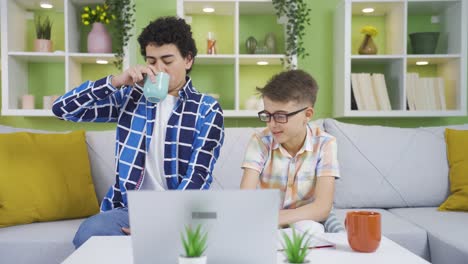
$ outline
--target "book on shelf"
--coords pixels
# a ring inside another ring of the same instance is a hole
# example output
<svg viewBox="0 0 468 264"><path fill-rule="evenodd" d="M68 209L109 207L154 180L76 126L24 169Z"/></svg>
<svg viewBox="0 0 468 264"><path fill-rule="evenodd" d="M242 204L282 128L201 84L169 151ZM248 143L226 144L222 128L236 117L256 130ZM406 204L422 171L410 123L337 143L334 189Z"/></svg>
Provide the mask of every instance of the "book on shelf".
<svg viewBox="0 0 468 264"><path fill-rule="evenodd" d="M352 83L351 87L356 100L357 108L359 110L367 110L367 108L364 103L363 95L362 95L358 77L359 77L359 75L354 73L351 74L351 79Z"/></svg>
<svg viewBox="0 0 468 264"><path fill-rule="evenodd" d="M436 97L438 100L438 109L442 110L446 110L445 88L445 84L443 78L439 77L437 77L435 82L436 84L436 88L435 93L436 91Z"/></svg>
<svg viewBox="0 0 468 264"><path fill-rule="evenodd" d="M355 90L351 87L352 88L351 91L351 110L358 110L358 108L355 95L354 96L354 91L352 90Z"/></svg>
<svg viewBox="0 0 468 264"><path fill-rule="evenodd" d="M412 111L416 110L416 105L415 96L416 88L417 84L418 74L414 73L408 73L406 77L406 94L408 105L409 110Z"/></svg>
<svg viewBox="0 0 468 264"><path fill-rule="evenodd" d="M376 96L378 108L380 110L390 111L391 110L391 106L385 81L385 78L383 74L374 73L376 74L372 74L373 88Z"/></svg>
<svg viewBox="0 0 468 264"><path fill-rule="evenodd" d="M385 76L382 74L375 73L371 75L370 73L351 73L351 84L352 94L354 96L358 110L367 110L374 111L378 110L391 111L391 106L385 80Z"/></svg>
<svg viewBox="0 0 468 264"><path fill-rule="evenodd" d="M363 95L367 109L365 110L369 110L373 111L378 110L377 105L376 98L373 87L371 77L371 75L367 73L362 73L360 74L359 75L359 83L362 91L361 95Z"/></svg>
<svg viewBox="0 0 468 264"><path fill-rule="evenodd" d="M439 77L419 77L419 74L415 73L407 73L406 78L406 96L409 108L410 111L421 110L427 110L431 111L438 110L446 110L445 87L443 78Z"/></svg>

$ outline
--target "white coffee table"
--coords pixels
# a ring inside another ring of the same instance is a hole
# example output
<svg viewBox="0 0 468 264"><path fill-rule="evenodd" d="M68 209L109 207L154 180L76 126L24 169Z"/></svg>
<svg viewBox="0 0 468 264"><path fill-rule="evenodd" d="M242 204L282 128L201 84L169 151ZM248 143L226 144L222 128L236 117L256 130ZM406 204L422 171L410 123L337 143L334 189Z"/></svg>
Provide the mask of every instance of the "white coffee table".
<svg viewBox="0 0 468 264"><path fill-rule="evenodd" d="M335 243L337 248L326 248L311 250L308 259L315 264L328 263L357 263L361 264L370 263L388 264L403 263L410 263L414 264L423 263L430 263L425 260L405 249L389 239L382 237L381 244L375 253L361 253L355 252L349 247L345 233L339 233L337 234L325 234L325 238ZM128 264L133 263L131 238L126 236L103 236L99 237L92 237L62 263L66 264L99 263ZM277 263L282 263L285 258L283 254L278 252Z"/></svg>

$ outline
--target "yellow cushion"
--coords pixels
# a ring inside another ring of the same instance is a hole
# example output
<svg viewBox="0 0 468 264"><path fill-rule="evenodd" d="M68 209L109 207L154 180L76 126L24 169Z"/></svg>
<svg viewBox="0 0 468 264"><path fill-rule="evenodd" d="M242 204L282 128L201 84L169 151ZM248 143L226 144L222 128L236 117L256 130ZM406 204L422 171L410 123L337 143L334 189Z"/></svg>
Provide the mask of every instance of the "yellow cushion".
<svg viewBox="0 0 468 264"><path fill-rule="evenodd" d="M444 211L468 211L468 137L468 130L458 130L446 129L445 134L447 146L447 153L449 165L449 170L450 188L451 194L441 206L440 204L439 210Z"/></svg>
<svg viewBox="0 0 468 264"><path fill-rule="evenodd" d="M23 132L18 133L0 134L0 227L44 221L85 217L97 213L99 209L91 175L84 130L63 134L39 134Z"/></svg>

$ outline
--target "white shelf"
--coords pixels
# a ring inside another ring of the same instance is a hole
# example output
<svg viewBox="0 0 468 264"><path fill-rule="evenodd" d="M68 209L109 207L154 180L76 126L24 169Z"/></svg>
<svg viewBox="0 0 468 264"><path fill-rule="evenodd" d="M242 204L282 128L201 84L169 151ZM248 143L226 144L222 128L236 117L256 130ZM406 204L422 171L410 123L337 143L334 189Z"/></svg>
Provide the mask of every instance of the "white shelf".
<svg viewBox="0 0 468 264"><path fill-rule="evenodd" d="M83 82L82 69L82 64L95 64L97 59L105 59L110 64L115 61L115 54L93 54L80 52L80 39L87 36L80 36L82 26L78 17L83 6L90 4L102 4L105 0L48 0L54 6L51 12L55 11L54 26L63 24L64 35L55 35L52 29L52 40L54 37L64 38L59 40L64 43L63 50L57 50L53 52L36 52L28 51L28 47L32 45L26 41L32 41L26 38L33 17L30 15L42 10L39 6L40 1L20 0L1 0L0 16L2 37L1 42L1 51L3 55L1 59L2 77L2 115L21 116L52 116L51 110L36 109L30 110L20 109L20 101L22 96L26 94L32 94L38 97L54 94L63 94ZM41 83L32 84L30 78L37 79L38 75L31 74L31 68L38 69L38 67L30 67L34 63L43 63L44 74L49 74L49 65L51 70L64 69L56 79L65 80L63 84L59 81L49 83L41 93ZM124 58L123 67L127 68L129 64L128 56ZM59 65L56 63L63 63L63 68Z"/></svg>
<svg viewBox="0 0 468 264"><path fill-rule="evenodd" d="M468 46L467 42L468 26L468 3L464 0L342 0L335 10L334 36L334 117L431 117L462 116L467 114L467 82L466 71ZM387 91L391 105L392 111L368 111L351 109L351 73L384 73ZM409 72L419 73L420 77L440 77L443 81L447 110L424 110L413 111L407 110L407 96L406 77ZM410 54L406 46L410 47L408 34L418 28L419 24L410 24L412 16L428 16L428 25L432 16L438 16L440 23L440 37L435 54ZM385 32L383 39L386 49L375 55L357 55L351 47L356 42L356 32L352 32L352 25L355 20L361 23L367 19L370 25L376 21L380 21L380 26L385 25L384 29L379 28L379 32ZM369 14L362 14L362 8L373 7L376 12ZM417 61L427 61L429 66L416 66Z"/></svg>
<svg viewBox="0 0 468 264"><path fill-rule="evenodd" d="M205 81L206 85L212 85L213 87L198 87L202 92L215 93L220 95L219 101L224 111L224 117L257 117L257 111L244 110L243 106L250 96L255 94L255 86L264 85L265 76L257 76L251 73L253 69L271 77L272 72L283 70L281 59L285 58L284 54L244 54L243 48L248 35L258 34L249 30L255 26L254 22L268 20L277 22L271 31L276 35L277 47L280 46L279 41L284 41L281 35L285 33L284 24L277 21L276 14L271 0L177 0L177 15L188 19L191 24L194 37L199 36L197 44L199 52L195 60L195 65L209 65L210 67L199 67L197 73L207 78L207 71L213 70L212 64L221 66L230 65L234 66L221 68L227 70L220 76L210 74L212 80ZM208 32L198 32L197 22L203 30L212 30L217 35L221 35L225 39L217 39L218 43L234 43L225 46L223 52L229 54L204 55L206 42L204 38ZM233 76L234 84L228 83L222 88L216 87L219 83L225 82L225 78L230 78ZM208 14L201 12L204 7L214 7L216 12ZM267 31L260 36L253 36L258 40L257 44L259 48ZM227 29L220 27L219 22L222 16L226 24ZM268 66L258 65L259 61L266 62ZM226 30L232 31L232 35L226 34ZM222 34L216 31L225 30ZM233 71L231 75L226 71Z"/></svg>
<svg viewBox="0 0 468 264"><path fill-rule="evenodd" d="M8 55L17 59L21 61L28 62L64 62L65 60L65 54L63 53L57 53L37 52L9 52Z"/></svg>
<svg viewBox="0 0 468 264"><path fill-rule="evenodd" d="M106 60L110 63L116 61L115 54L101 53L71 53L70 52L69 57L75 61L81 64L96 64L96 60L100 59L105 60Z"/></svg>
<svg viewBox="0 0 468 264"><path fill-rule="evenodd" d="M270 65L281 65L281 59L283 59L286 57L283 55L278 54L264 55L256 54L254 55L239 55L239 63L242 65L257 65L257 62L267 62L269 66Z"/></svg>
<svg viewBox="0 0 468 264"><path fill-rule="evenodd" d="M39 116L47 117L54 116L51 110L37 109L8 109L2 111L2 115L13 116L22 116L41 117Z"/></svg>
<svg viewBox="0 0 468 264"><path fill-rule="evenodd" d="M436 55L408 55L407 58L407 63L410 64L414 64L418 61L422 60L426 61L430 64L437 64L446 63L449 61L458 60L462 58L461 55L442 55L438 54Z"/></svg>
<svg viewBox="0 0 468 264"><path fill-rule="evenodd" d="M197 55L196 60L196 64L223 64L234 65L235 63L236 56L234 55L219 55L221 54L214 55L200 54L202 55Z"/></svg>

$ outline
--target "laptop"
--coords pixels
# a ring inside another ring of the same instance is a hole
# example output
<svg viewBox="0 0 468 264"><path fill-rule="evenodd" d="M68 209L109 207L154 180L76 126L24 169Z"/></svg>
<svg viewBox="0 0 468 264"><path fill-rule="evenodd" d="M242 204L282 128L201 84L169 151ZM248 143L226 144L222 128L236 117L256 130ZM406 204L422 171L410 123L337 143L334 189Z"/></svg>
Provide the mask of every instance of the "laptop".
<svg viewBox="0 0 468 264"><path fill-rule="evenodd" d="M201 223L203 230L208 232L207 248L205 252L209 263L236 264L263 264L277 263L277 232L280 195L279 190L237 190L207 191L190 190L186 191L129 191L128 200L134 263L138 264L155 263L178 263L178 257L184 253L181 237L186 225L196 226Z"/></svg>

